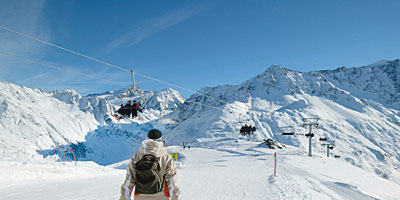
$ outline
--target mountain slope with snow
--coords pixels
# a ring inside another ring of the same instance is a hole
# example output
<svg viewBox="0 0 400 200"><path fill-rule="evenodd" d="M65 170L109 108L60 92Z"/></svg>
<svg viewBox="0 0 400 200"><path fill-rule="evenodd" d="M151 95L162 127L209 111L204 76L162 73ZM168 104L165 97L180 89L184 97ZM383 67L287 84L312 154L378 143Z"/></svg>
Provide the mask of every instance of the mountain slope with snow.
<svg viewBox="0 0 400 200"><path fill-rule="evenodd" d="M257 140L272 138L280 142L308 150L308 139L304 136L278 136L273 133L285 131L293 131L299 134L309 133L307 129L301 128L304 118L320 118L321 129L313 130L316 136L313 140L313 146L315 153L325 154L326 150L318 140L321 137L327 137L336 142L336 147L332 152L352 164L385 178L395 181L400 183L400 147L396 144L400 142L399 78L400 67L399 60L383 62L379 65L367 66L358 68L317 71L304 73L291 70L277 66L270 67L263 73L239 85L226 85L203 89L199 92L208 96L194 94L181 106L176 115L181 123L170 131L171 137L165 137L177 144L184 142L197 143L217 146L227 141L235 142L239 137L238 129L246 123L256 126L258 130L254 135Z"/></svg>
<svg viewBox="0 0 400 200"><path fill-rule="evenodd" d="M391 61L383 61L371 65L358 68L348 68L342 67L335 70L329 71L324 70L316 73L321 73L329 81L341 88L347 91L353 95L361 99L370 99L387 106L399 109L400 105L400 68L399 70L400 63L400 59Z"/></svg>
<svg viewBox="0 0 400 200"><path fill-rule="evenodd" d="M67 149L71 144L78 160L91 160L101 164L110 164L128 158L132 153L138 142L144 138L146 132L157 125L157 119L172 112L183 103L184 99L177 91L170 89L146 92L137 88L128 88L96 95L82 96L73 90L47 92L37 89L31 89L0 81L1 92L0 97L0 146L2 155L15 160L46 157L50 156L54 153L54 148L59 149L63 148ZM140 115L142 119L124 119L118 124L112 115L119 107L122 98L122 103L134 99L142 102L147 107ZM56 152L59 156L63 157L62 152ZM163 125L157 127L162 129Z"/></svg>
<svg viewBox="0 0 400 200"><path fill-rule="evenodd" d="M4 82L0 82L1 93L0 94L0 103L1 107L0 114L0 132L2 152L7 156L20 156L19 159L24 158L22 155L39 157L38 151L41 149L50 149L54 146L61 144L65 145L71 142L84 140L86 133L96 129L99 124L92 113L86 112L82 112L78 106L60 101L52 96L52 94L41 90L27 88Z"/></svg>

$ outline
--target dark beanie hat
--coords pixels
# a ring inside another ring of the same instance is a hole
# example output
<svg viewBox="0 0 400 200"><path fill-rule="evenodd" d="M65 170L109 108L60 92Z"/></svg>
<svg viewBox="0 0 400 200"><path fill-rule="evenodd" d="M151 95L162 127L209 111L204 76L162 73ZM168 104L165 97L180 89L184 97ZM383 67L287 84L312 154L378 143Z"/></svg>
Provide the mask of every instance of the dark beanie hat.
<svg viewBox="0 0 400 200"><path fill-rule="evenodd" d="M148 138L153 139L153 140L158 139L162 137L162 135L161 131L160 131L157 129L153 129L149 131L148 134Z"/></svg>

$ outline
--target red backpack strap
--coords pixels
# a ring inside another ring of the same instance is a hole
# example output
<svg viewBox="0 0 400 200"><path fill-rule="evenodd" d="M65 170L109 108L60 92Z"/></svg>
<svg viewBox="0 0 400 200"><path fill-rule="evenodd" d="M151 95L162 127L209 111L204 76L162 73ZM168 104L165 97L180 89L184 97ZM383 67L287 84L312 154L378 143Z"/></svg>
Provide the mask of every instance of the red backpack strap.
<svg viewBox="0 0 400 200"><path fill-rule="evenodd" d="M170 197L170 193L167 185L165 181L164 184L164 196L166 197Z"/></svg>

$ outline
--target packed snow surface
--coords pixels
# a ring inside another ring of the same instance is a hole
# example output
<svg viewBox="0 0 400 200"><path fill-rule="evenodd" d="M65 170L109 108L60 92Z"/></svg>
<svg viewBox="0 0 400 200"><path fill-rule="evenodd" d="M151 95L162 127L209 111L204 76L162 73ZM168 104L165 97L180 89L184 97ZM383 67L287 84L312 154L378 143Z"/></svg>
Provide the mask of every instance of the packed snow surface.
<svg viewBox="0 0 400 200"><path fill-rule="evenodd" d="M250 148L250 141L239 140L237 145L227 144L217 147L193 147L184 149L172 146L167 148L170 153L178 153L178 179L182 192L182 199L200 200L230 199L228 200L283 199L383 199L392 200L400 198L400 186L349 164L341 159L333 158L326 158L320 155L309 157L302 151L297 148L290 147L286 149L276 150L261 147ZM4 199L22 200L27 199L33 200L72 199L101 200L118 199L121 186L125 177L127 160L110 166L100 166L90 162L78 162L76 167L73 163L52 163L44 161L40 163L1 163L2 173L1 172L0 196ZM274 155L277 151L277 169L276 178L274 174Z"/></svg>

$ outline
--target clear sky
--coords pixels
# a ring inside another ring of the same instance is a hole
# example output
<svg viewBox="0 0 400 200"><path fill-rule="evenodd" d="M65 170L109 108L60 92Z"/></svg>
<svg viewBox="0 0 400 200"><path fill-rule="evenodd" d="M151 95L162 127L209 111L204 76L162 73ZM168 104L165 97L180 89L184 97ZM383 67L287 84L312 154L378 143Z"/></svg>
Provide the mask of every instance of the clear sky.
<svg viewBox="0 0 400 200"><path fill-rule="evenodd" d="M106 0L64 1L0 0L0 25L5 26L127 69L132 69L139 73L192 90L198 90L204 87L226 84L239 84L263 72L271 65L280 65L287 68L304 72L313 70L332 69L343 66L354 67L370 64L383 59L391 60L399 58L400 46L400 1L396 0L250 0L205 0L201 1L187 0L147 0L112 1ZM74 89L82 94L95 93L125 87L91 79L0 55L0 80L27 86L51 90ZM0 29L0 51L10 53L109 80L121 82L127 86L131 84L130 73L103 65ZM136 82L138 87L147 90L159 90L170 86L137 76ZM187 97L190 93L175 88Z"/></svg>

